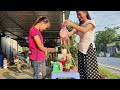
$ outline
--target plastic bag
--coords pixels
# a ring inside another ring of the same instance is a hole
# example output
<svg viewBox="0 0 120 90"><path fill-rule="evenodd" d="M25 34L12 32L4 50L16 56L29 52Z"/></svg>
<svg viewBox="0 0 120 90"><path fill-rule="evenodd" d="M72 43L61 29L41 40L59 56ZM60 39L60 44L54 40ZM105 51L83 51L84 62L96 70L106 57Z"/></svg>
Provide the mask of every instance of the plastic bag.
<svg viewBox="0 0 120 90"><path fill-rule="evenodd" d="M63 23L62 22L62 27L60 31L60 36L62 39L67 40L68 38L68 31L65 24Z"/></svg>

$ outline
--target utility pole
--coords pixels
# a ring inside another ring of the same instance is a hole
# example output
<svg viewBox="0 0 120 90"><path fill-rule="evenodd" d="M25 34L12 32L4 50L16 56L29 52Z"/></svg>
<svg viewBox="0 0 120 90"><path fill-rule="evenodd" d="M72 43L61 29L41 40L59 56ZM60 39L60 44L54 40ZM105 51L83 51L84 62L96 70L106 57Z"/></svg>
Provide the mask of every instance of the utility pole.
<svg viewBox="0 0 120 90"><path fill-rule="evenodd" d="M64 24L65 18L65 11L62 11L62 20ZM62 41L62 37L61 40L61 46L63 42Z"/></svg>
<svg viewBox="0 0 120 90"><path fill-rule="evenodd" d="M65 11L63 11L63 23L65 20Z"/></svg>

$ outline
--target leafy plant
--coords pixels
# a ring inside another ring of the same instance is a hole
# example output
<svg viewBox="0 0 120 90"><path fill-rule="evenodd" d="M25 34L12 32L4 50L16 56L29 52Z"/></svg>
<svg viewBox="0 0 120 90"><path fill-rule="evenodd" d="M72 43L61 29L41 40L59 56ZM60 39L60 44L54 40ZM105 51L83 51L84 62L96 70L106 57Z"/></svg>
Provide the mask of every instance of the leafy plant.
<svg viewBox="0 0 120 90"><path fill-rule="evenodd" d="M75 40L76 36L75 35L70 36L70 46L69 47L70 52L73 58L78 58L78 46L76 47L74 45L77 43L76 40ZM71 26L67 26L68 31L72 31L74 29ZM79 24L77 22L74 22L77 25ZM77 44L77 45L79 45Z"/></svg>

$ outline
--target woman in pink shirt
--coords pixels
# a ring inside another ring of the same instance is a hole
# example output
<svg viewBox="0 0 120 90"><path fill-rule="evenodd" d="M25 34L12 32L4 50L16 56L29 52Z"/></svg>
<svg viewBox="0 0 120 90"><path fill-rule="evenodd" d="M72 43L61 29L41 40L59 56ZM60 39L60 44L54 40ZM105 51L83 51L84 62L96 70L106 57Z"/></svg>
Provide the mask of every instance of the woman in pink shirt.
<svg viewBox="0 0 120 90"><path fill-rule="evenodd" d="M29 48L31 52L30 55L30 59L32 63L33 71L34 75L33 75L34 77L32 78L37 79L43 79L44 75L45 76L46 72L45 59L46 54L47 56L47 51L55 51L54 47L52 50L51 48L48 50L49 49L44 47L43 37L41 33L43 31L44 31L50 27L50 22L48 18L43 16L40 16L35 22L33 26L30 28L29 33Z"/></svg>

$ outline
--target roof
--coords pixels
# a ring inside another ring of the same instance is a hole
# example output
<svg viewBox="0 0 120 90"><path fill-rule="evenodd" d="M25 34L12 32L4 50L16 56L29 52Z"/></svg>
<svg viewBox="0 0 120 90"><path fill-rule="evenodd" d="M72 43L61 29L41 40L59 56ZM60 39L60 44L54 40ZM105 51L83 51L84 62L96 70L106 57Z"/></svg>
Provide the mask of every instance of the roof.
<svg viewBox="0 0 120 90"><path fill-rule="evenodd" d="M25 43L25 37L28 37L28 32L30 28L33 24L37 18L39 15L40 17L40 15L49 17L49 18L51 22L51 28L48 30L42 33L44 38L58 38L59 36L59 31L61 26L62 20L62 11L0 11L0 32L4 32L5 35L10 37L11 38L15 39L22 44L22 43L25 44L24 41ZM65 14L66 12L66 19L68 18L70 11L66 11Z"/></svg>

